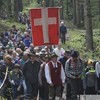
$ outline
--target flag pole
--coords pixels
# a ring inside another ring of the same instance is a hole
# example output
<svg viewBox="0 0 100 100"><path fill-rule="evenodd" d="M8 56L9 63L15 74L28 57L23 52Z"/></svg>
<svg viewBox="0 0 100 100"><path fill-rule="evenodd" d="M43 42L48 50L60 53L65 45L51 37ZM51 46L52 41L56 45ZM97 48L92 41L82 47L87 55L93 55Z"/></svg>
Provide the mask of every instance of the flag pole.
<svg viewBox="0 0 100 100"><path fill-rule="evenodd" d="M47 46L47 53L48 57L50 57L49 50L49 44L45 45ZM44 0L42 1L42 5L45 9L46 7L46 1Z"/></svg>

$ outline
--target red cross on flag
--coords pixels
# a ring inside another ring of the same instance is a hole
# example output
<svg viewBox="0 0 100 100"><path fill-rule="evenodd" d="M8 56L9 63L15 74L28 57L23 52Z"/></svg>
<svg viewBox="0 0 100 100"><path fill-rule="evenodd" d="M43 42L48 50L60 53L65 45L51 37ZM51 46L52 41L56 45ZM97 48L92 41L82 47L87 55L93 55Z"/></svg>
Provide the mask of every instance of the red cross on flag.
<svg viewBox="0 0 100 100"><path fill-rule="evenodd" d="M60 26L59 22L59 20L60 22L59 17L60 19L59 14L60 16L59 12L59 8L38 8L34 9L31 9L30 12L31 21L32 35L33 42L34 46L46 45L47 44L53 45L57 45L59 40L59 24Z"/></svg>

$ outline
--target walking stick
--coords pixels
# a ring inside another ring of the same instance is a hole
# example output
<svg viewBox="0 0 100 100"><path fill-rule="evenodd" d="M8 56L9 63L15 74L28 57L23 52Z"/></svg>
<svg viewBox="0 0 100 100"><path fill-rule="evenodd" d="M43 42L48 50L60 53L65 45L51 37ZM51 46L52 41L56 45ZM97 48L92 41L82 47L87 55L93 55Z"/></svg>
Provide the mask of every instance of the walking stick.
<svg viewBox="0 0 100 100"><path fill-rule="evenodd" d="M8 72L8 68L7 66L5 76L3 81L1 85L0 86L0 91L4 85L5 82L7 78Z"/></svg>
<svg viewBox="0 0 100 100"><path fill-rule="evenodd" d="M0 86L0 96L4 95L3 94L3 89L7 86L6 81L8 74L8 68L7 66L5 76L3 81L1 85Z"/></svg>

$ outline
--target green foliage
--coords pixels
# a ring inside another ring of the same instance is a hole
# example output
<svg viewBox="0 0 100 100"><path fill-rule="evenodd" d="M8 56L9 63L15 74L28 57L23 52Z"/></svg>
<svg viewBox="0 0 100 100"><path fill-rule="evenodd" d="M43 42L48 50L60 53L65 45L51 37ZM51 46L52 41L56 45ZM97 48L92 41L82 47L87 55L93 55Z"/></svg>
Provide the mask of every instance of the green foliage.
<svg viewBox="0 0 100 100"><path fill-rule="evenodd" d="M99 17L100 16L99 13L99 0L90 0L91 2L91 9L93 21L93 28L100 28L100 24ZM64 16L64 20L71 21L73 21L73 5L72 1L74 0L68 0L68 3L67 0L63 0L63 5L62 5L64 8L63 12ZM85 0L80 0L80 3L83 4L83 2L81 2ZM84 28L83 24L82 27L83 28ZM68 6L68 7L67 8L67 6Z"/></svg>
<svg viewBox="0 0 100 100"><path fill-rule="evenodd" d="M24 6L24 8L23 12L28 13L29 11L29 9L36 7L40 7L41 5L36 2L32 2L28 5Z"/></svg>
<svg viewBox="0 0 100 100"><path fill-rule="evenodd" d="M72 49L72 48L78 50L80 52L80 56L85 59L89 59L90 58L95 60L99 60L100 52L100 30L99 29L95 29L97 30L94 30L94 36L93 34L94 42L94 51L88 51L86 50L85 37L85 31L83 30L70 30L68 31L69 37L69 39L67 40L65 45L62 45L62 46L65 50Z"/></svg>
<svg viewBox="0 0 100 100"><path fill-rule="evenodd" d="M100 28L99 30L100 26L100 22L97 20L99 20L98 9L99 9L98 6L98 0L91 0L92 13L93 19L93 28L98 28L98 31L97 29L95 30L94 31L93 37L94 39L94 49L95 47L94 51L86 51L86 46L85 35L85 33L86 35L85 30L78 30L74 29L77 27L72 23L73 20L72 7L73 9L72 4L72 0L68 0L68 11L67 8L67 0L63 0L63 4L61 6L65 7L64 8L64 18L65 22L67 20L66 24L69 30L68 32L69 36L69 37L65 45L62 45L66 50L69 49L73 48L78 50L79 51L81 56L84 58L89 59L87 58L99 59L99 57L98 57L100 54ZM5 28L6 29L11 28L14 23L17 27L22 29L23 30L25 29L25 25L22 25L13 21L14 20L10 20L4 21L6 20L0 20L0 33L2 30L3 32ZM31 1L28 5L28 0L23 0L24 9L23 12L28 12L30 8L36 7L40 7L42 5L40 5L35 1L37 0L29 0ZM57 0L55 0L55 6L59 6L59 1ZM1 1L4 1L2 0L0 0L0 3L1 5Z"/></svg>
<svg viewBox="0 0 100 100"><path fill-rule="evenodd" d="M14 25L18 26L16 27L22 30L23 32L25 30L26 26L22 24L18 23L13 20L1 20L0 18L0 34L2 31L3 33L5 29L9 29L10 28Z"/></svg>
<svg viewBox="0 0 100 100"><path fill-rule="evenodd" d="M0 6L4 5L3 4L3 0L0 0Z"/></svg>
<svg viewBox="0 0 100 100"><path fill-rule="evenodd" d="M91 0L91 6L92 16L94 17L98 15L99 7L98 1L100 0Z"/></svg>
<svg viewBox="0 0 100 100"><path fill-rule="evenodd" d="M93 24L92 22L93 25L94 30L96 28L100 28L100 23L99 18L100 16L98 15L94 17L93 18L93 22L92 20Z"/></svg>
<svg viewBox="0 0 100 100"><path fill-rule="evenodd" d="M35 7L39 7L38 3L36 2L32 2L30 5L31 8Z"/></svg>

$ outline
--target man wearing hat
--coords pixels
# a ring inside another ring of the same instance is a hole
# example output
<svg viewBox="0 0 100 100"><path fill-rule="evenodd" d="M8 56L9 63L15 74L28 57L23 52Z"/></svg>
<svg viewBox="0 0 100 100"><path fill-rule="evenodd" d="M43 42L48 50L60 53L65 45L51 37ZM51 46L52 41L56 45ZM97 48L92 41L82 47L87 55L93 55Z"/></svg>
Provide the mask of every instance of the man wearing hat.
<svg viewBox="0 0 100 100"><path fill-rule="evenodd" d="M49 85L49 100L55 100L60 99L61 95L61 88L62 84L66 83L65 82L65 75L64 70L62 65L58 60L57 62L57 58L58 56L54 53L51 54L51 59L45 66L45 74L47 82Z"/></svg>
<svg viewBox="0 0 100 100"><path fill-rule="evenodd" d="M81 93L82 91L82 86L83 88L82 84L83 86L81 76L83 72L83 63L81 59L79 57L79 52L75 50L74 49L71 53L71 56L67 61L65 65L65 71L67 78L68 81L70 82L71 88L72 97L71 98L75 100L77 100L77 95Z"/></svg>
<svg viewBox="0 0 100 100"><path fill-rule="evenodd" d="M39 77L39 86L40 84L39 91L39 97L43 100L49 100L49 96L48 95L49 93L48 84L45 77L45 65L50 61L49 56L48 54L45 54L44 57L41 58L42 62L40 66Z"/></svg>
<svg viewBox="0 0 100 100"><path fill-rule="evenodd" d="M23 53L23 57L17 62L21 65L21 70L23 70L24 65L29 59L29 52L28 51L24 51ZM24 94L28 93L26 92L27 90L26 84L24 79L23 82Z"/></svg>
<svg viewBox="0 0 100 100"><path fill-rule="evenodd" d="M33 96L33 98L35 98L36 100L38 93L38 75L40 68L40 63L41 62L37 61L36 57L37 59L35 52L34 52L30 54L29 59L24 65L23 69L23 73L24 75L27 88L27 94L29 94Z"/></svg>
<svg viewBox="0 0 100 100"><path fill-rule="evenodd" d="M66 61L70 58L70 51L68 50L69 51L65 51L62 58L59 59L59 60L63 66L65 72L65 65ZM67 97L71 95L70 90L70 84L68 84L68 80L66 85L68 86L66 86L67 88L68 93L67 91L66 94ZM64 86L62 86L61 92L62 90L62 95L61 96L63 97ZM67 79L66 78L66 80L67 80Z"/></svg>
<svg viewBox="0 0 100 100"><path fill-rule="evenodd" d="M21 95L21 93L20 93L22 88L23 80L23 74L20 68L20 65L19 64L15 64L14 67L14 68L11 72L10 70L9 76L9 80L11 84L13 96L13 100L14 99L19 95Z"/></svg>

